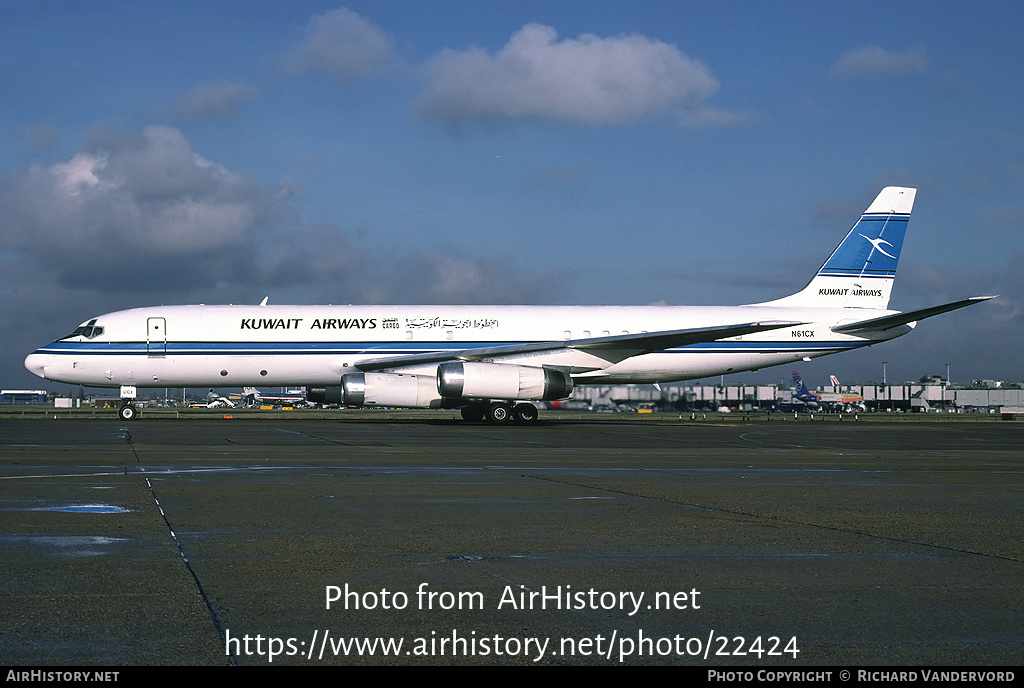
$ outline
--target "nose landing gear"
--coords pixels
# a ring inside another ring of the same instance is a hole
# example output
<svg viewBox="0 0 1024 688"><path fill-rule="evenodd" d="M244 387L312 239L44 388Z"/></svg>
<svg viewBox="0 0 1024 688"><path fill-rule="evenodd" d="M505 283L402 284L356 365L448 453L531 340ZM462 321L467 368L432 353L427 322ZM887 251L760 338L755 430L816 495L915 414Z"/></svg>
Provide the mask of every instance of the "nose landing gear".
<svg viewBox="0 0 1024 688"><path fill-rule="evenodd" d="M139 418L139 412L134 403L137 393L136 386L123 385L120 389L120 395L122 402L118 410L118 415L121 420L126 421L131 421Z"/></svg>

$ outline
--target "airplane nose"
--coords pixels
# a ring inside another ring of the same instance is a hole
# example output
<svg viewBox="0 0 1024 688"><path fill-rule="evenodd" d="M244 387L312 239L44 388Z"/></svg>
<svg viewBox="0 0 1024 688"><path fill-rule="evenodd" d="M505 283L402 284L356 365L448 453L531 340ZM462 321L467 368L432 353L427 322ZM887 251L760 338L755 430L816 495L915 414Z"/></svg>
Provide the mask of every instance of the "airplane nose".
<svg viewBox="0 0 1024 688"><path fill-rule="evenodd" d="M33 353L27 356L24 363L26 368L35 375L42 378L46 378L44 367L51 357L44 354Z"/></svg>

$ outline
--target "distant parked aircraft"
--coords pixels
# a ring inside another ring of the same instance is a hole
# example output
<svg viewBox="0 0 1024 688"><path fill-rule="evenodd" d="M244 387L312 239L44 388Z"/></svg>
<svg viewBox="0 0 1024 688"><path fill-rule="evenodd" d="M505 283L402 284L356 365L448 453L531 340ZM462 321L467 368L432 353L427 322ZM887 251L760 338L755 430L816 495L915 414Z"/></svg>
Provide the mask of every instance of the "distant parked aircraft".
<svg viewBox="0 0 1024 688"><path fill-rule="evenodd" d="M796 370L792 370L793 390L792 396L794 400L803 403L809 408L818 408L841 411L865 410L865 404L862 396L852 393L830 392L816 393L809 390ZM838 379L833 374L830 378L834 387L840 387Z"/></svg>
<svg viewBox="0 0 1024 688"><path fill-rule="evenodd" d="M259 390L254 387L244 387L242 397L245 402L250 405L258 405L262 404L273 405L286 405L290 406L299 405L304 406L307 402L305 391L297 391L291 392L281 395L268 395L262 394Z"/></svg>

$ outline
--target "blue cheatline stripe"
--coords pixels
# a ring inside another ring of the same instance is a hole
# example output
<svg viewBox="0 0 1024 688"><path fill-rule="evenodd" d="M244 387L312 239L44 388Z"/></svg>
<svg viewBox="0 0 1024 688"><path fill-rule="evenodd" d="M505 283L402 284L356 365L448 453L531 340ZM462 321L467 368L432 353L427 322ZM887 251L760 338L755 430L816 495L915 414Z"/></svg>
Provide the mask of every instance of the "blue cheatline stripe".
<svg viewBox="0 0 1024 688"><path fill-rule="evenodd" d="M249 355L253 356L281 354L304 355L360 355L374 357L455 351L512 344L489 342L482 343L446 342L334 343L287 342L276 343L258 342L254 343L232 342L167 342L166 355ZM700 343L664 350L665 353L754 353L813 352L855 348L865 343L856 341L826 341L802 340L798 341L733 341ZM146 342L105 343L101 342L56 342L40 349L34 353L90 356L111 355L148 355Z"/></svg>
<svg viewBox="0 0 1024 688"><path fill-rule="evenodd" d="M117 354L146 354L150 350L158 350L177 355L206 355L225 354L254 355L283 353L310 354L402 354L444 351L459 351L469 348L504 346L515 342L452 342L446 341L428 342L227 342L180 342L150 343L148 347L146 342L55 342L39 349L36 353L96 355Z"/></svg>
<svg viewBox="0 0 1024 688"><path fill-rule="evenodd" d="M892 280L895 276L893 272L886 270L875 270L867 268L831 268L823 267L818 274L824 276L849 276Z"/></svg>

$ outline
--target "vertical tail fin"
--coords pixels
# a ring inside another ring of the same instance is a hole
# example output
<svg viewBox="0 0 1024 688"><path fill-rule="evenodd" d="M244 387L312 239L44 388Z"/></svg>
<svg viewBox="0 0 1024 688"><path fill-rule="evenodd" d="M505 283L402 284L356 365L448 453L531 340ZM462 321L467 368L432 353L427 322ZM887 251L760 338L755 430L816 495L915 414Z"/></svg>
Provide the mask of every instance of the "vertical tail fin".
<svg viewBox="0 0 1024 688"><path fill-rule="evenodd" d="M774 305L799 306L824 306L881 309L887 308L908 223L917 189L902 187L887 187L882 190L843 240L803 290L790 296L770 303Z"/></svg>
<svg viewBox="0 0 1024 688"><path fill-rule="evenodd" d="M817 395L809 391L797 370L792 370L793 388L792 396L797 399L807 402L813 401L817 401Z"/></svg>

